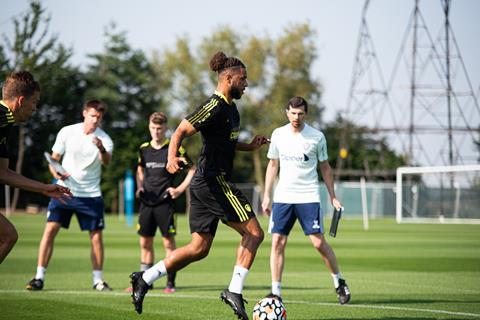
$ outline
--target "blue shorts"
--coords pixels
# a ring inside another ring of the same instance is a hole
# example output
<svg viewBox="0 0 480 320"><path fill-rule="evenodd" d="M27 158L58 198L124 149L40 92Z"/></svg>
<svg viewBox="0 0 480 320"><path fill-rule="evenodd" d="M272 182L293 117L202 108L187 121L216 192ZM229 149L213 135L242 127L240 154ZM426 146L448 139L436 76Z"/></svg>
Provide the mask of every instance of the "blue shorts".
<svg viewBox="0 0 480 320"><path fill-rule="evenodd" d="M95 197L91 198L81 197L73 197L66 201L66 205L53 198L48 205L47 220L49 222L57 222L61 224L61 226L68 229L73 214L77 215L77 220L82 231L88 230L91 231L104 229L104 203L102 197Z"/></svg>
<svg viewBox="0 0 480 320"><path fill-rule="evenodd" d="M301 225L305 235L318 234L316 233L324 234L323 218L323 214L320 203L303 203L297 204L277 203L273 203L272 212L270 219L269 230L270 233L277 233L288 236L297 218Z"/></svg>

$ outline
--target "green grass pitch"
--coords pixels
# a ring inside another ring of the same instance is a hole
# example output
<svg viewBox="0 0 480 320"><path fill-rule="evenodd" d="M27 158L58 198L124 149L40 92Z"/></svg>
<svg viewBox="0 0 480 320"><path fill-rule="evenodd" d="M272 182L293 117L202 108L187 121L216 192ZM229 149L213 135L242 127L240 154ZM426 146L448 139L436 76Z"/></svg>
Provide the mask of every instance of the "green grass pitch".
<svg viewBox="0 0 480 320"><path fill-rule="evenodd" d="M283 293L288 319L326 319L330 320L351 319L480 319L480 225L455 225L397 224L393 220L372 220L369 231L363 231L361 221L347 218L341 221L337 238L326 237L335 250L343 274L347 280L352 293L352 302L345 306L338 305L330 276L322 260L297 225L289 239L283 283ZM80 232L76 220L72 220L71 230L60 232L46 277L45 288L42 292L29 292L23 289L35 272L38 244L43 230L44 216L15 215L11 219L19 231L20 240L0 268L0 319L113 319L235 319L230 308L219 300L219 292L229 284L239 236L226 226L220 225L212 250L207 258L184 269L177 275L177 294L163 295L164 278L155 283L156 289L150 292L145 299L143 315L139 316L134 312L129 295L122 290L129 285L128 275L139 268L139 256L138 237L133 227L128 227L114 215L107 216L107 228L104 234L106 253L104 272L106 281L115 289L112 293L96 293L91 287L91 266L89 256L88 234ZM249 302L247 309L251 312L256 301L269 292L270 284L269 262L270 236L267 234L246 282L244 296ZM186 218L179 215L177 245L187 244L190 237ZM157 259L163 256L161 239L156 238ZM261 216L262 226L266 229L268 221Z"/></svg>

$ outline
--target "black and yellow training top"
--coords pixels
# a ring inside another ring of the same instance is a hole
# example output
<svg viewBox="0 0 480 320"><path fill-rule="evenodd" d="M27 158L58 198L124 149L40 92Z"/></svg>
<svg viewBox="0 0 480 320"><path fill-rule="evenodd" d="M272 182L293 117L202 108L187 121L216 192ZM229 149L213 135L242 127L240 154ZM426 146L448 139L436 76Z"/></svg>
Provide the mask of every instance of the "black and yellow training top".
<svg viewBox="0 0 480 320"><path fill-rule="evenodd" d="M234 101L230 105L224 96L220 93L216 91L211 97L185 118L195 129L201 132L203 147L198 162L195 178L210 178L222 175L228 180L231 178L235 153L235 148L238 140L240 123L240 116Z"/></svg>
<svg viewBox="0 0 480 320"><path fill-rule="evenodd" d="M138 152L139 152L138 159L138 166L141 166L144 170L144 179L143 183L144 193L142 199L144 203L152 204L152 205L158 202L160 195L168 188L173 186L174 175L170 174L166 169L166 167L168 156L169 139L166 139L158 150L151 145L151 142L146 142L140 145ZM176 155L180 157L185 157L190 166L191 162L185 150L181 145Z"/></svg>
<svg viewBox="0 0 480 320"><path fill-rule="evenodd" d="M11 129L15 121L12 112L9 108L4 102L0 100L0 158L10 158L9 147L8 149L10 139Z"/></svg>

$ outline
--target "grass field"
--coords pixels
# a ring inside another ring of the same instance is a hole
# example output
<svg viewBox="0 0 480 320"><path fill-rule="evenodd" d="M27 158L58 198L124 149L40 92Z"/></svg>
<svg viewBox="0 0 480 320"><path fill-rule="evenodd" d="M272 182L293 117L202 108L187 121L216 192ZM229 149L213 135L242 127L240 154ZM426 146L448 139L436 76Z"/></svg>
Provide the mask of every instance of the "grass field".
<svg viewBox="0 0 480 320"><path fill-rule="evenodd" d="M352 302L345 306L338 305L332 286L332 280L324 264L297 226L289 240L283 286L283 293L289 319L389 319L480 319L480 225L431 225L395 224L393 220L371 220L369 231L363 231L360 220L342 220L337 239L328 238L335 250L343 273L352 291ZM23 289L35 272L38 244L43 228L44 216L15 215L11 219L19 231L20 239L13 251L0 267L0 319L113 319L235 319L231 310L218 299L220 291L228 285L233 267L235 251L239 237L227 227L220 226L212 250L207 258L191 265L177 275L177 294L163 295L164 278L156 282L156 288L146 296L143 315L139 316L133 311L129 295L122 290L129 285L128 275L139 268L138 237L132 227L128 227L114 216L108 216L105 234L106 258L104 272L106 281L115 289L112 293L98 293L91 289L91 269L87 234L79 232L75 219L69 231L63 230L57 238L54 254L47 272L45 288L42 292L29 292ZM267 236L259 251L254 265L247 279L244 296L249 302L247 309L252 310L256 300L268 293L270 284L269 263L270 237ZM189 241L188 223L185 217L180 216L177 243L181 246ZM161 240L157 239L157 258L163 255ZM260 218L262 225L266 228L267 220Z"/></svg>

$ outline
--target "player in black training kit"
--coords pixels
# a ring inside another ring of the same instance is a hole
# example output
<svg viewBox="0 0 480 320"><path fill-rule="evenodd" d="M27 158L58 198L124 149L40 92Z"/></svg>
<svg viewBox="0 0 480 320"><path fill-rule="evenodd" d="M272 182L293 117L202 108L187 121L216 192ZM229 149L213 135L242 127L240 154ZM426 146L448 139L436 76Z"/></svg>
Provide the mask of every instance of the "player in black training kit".
<svg viewBox="0 0 480 320"><path fill-rule="evenodd" d="M141 314L143 301L149 287L154 281L170 272L179 270L193 262L205 258L208 254L214 238L219 220L238 232L242 238L238 248L236 261L229 287L221 293L220 298L231 307L240 319L248 319L242 294L244 281L253 263L256 252L263 239L264 234L247 199L235 186L231 181L233 161L236 150L251 151L258 149L269 140L264 137L256 135L250 144L238 142L240 119L239 114L233 99L240 99L248 85L245 65L237 58L225 56L223 52L217 52L210 61L210 68L218 74L218 84L214 95L183 120L172 136L169 148L167 170L172 174L179 171L185 162L184 158L176 155L184 138L201 131L203 146L195 174L190 187L192 197L189 218L192 238L190 243L175 250L171 255L144 272L135 272L131 274L133 289L132 299L137 312Z"/></svg>
<svg viewBox="0 0 480 320"><path fill-rule="evenodd" d="M33 180L27 178L9 169L9 162L10 154L9 149L10 143L10 134L12 126L16 123L21 123L27 120L35 109L40 96L40 88L38 83L28 71L19 71L8 76L5 81L2 88L2 100L0 100L0 183L27 190L41 193L49 197L55 198L62 202L67 198L72 197L68 188L54 184L46 184ZM14 226L0 212L0 263L2 263L17 241L18 235Z"/></svg>
<svg viewBox="0 0 480 320"><path fill-rule="evenodd" d="M137 179L137 190L136 195L140 199L139 218L137 229L140 236L141 260L140 270L144 271L153 266L154 258L154 238L157 228L159 228L163 239L163 244L168 257L176 247L175 239L176 231L174 212L174 199L178 198L187 188L195 172L195 166L188 160L189 166L188 172L180 185L173 187L174 174L170 174L166 169L169 141L165 135L167 131L167 116L161 112L154 112L149 119L149 129L151 141L144 143L140 146L136 179ZM175 293L175 271L168 274L165 293ZM189 159L184 148L180 147L178 152L179 156ZM125 291L131 292L131 287Z"/></svg>

